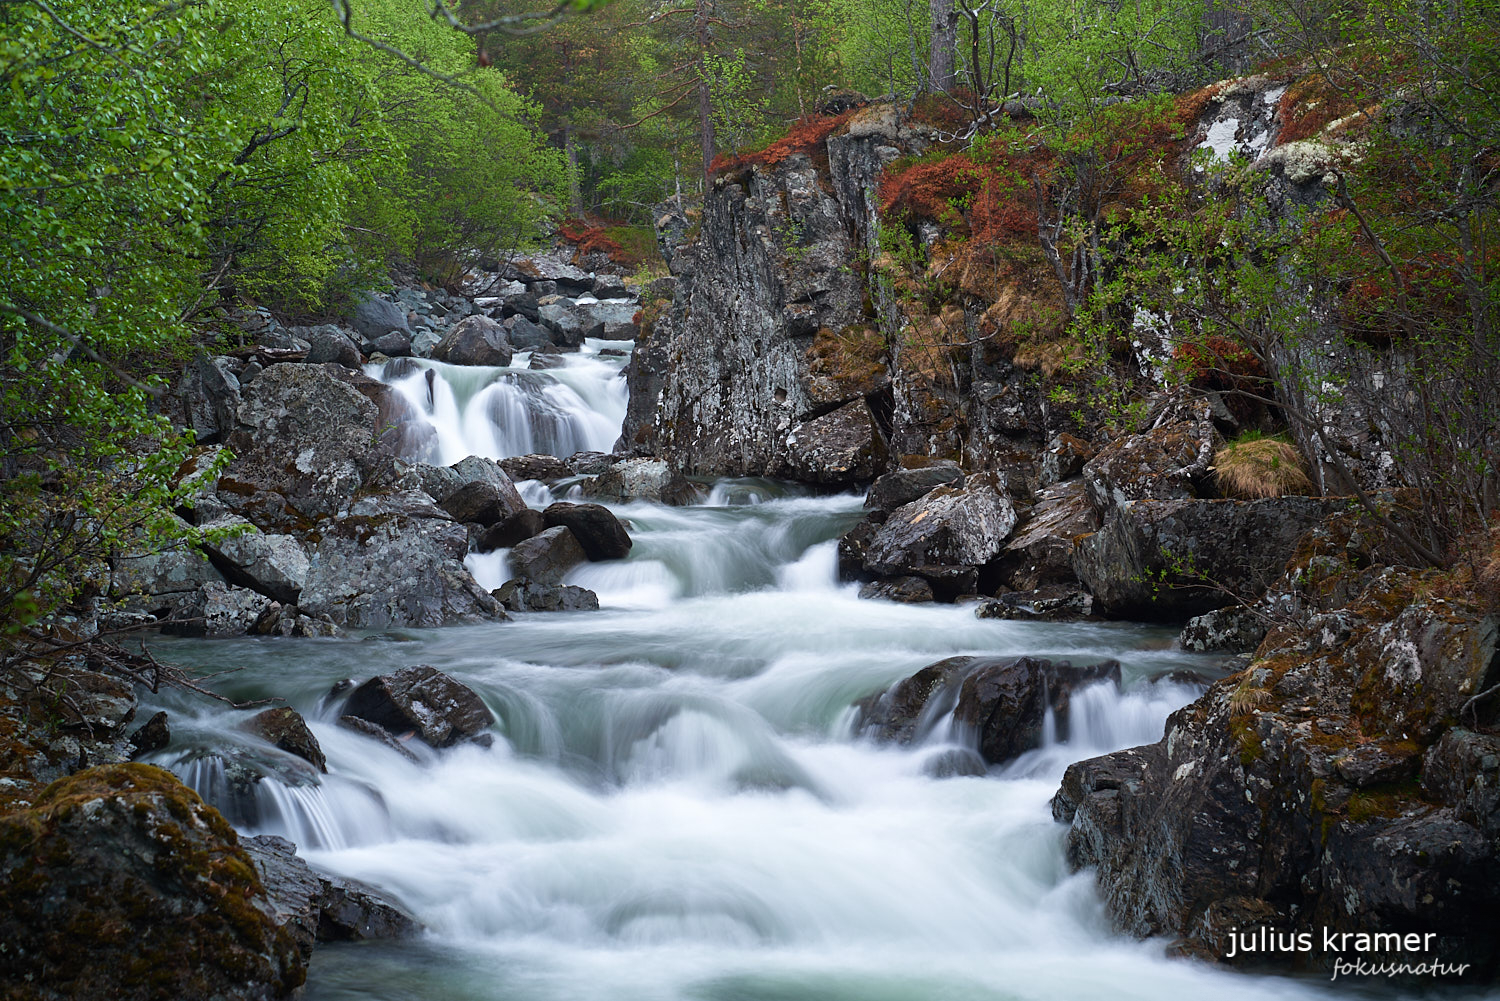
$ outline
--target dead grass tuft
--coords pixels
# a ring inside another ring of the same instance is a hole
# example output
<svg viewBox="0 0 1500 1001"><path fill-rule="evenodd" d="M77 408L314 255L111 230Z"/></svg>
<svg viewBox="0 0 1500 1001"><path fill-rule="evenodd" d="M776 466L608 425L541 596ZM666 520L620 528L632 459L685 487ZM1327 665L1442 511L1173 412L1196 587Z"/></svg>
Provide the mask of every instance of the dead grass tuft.
<svg viewBox="0 0 1500 1001"><path fill-rule="evenodd" d="M1213 467L1219 488L1226 497L1250 500L1296 494L1304 495L1313 493L1313 485L1306 473L1296 449L1288 443L1274 438L1263 438L1230 444L1216 453Z"/></svg>

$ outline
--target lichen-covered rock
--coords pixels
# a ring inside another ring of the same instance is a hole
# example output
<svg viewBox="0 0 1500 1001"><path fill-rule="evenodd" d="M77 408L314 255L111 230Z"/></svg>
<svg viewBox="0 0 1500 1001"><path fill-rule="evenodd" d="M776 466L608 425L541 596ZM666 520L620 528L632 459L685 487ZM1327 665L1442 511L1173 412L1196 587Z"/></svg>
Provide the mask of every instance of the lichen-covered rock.
<svg viewBox="0 0 1500 1001"><path fill-rule="evenodd" d="M565 526L572 532L589 560L598 561L626 558L631 550L632 542L622 523L608 508L597 504L577 504L566 502L556 502L547 507L542 513L546 528Z"/></svg>
<svg viewBox="0 0 1500 1001"><path fill-rule="evenodd" d="M306 760L321 772L327 773L326 758L316 738L308 728L304 719L295 709L284 706L264 710L243 723L244 729L259 736L280 749Z"/></svg>
<svg viewBox="0 0 1500 1001"><path fill-rule="evenodd" d="M1099 520L1086 496L1083 483L1075 479L1040 488L1034 496L1034 503L1005 545L1008 583L1018 590L1028 591L1047 586L1076 581L1073 565L1073 553L1076 539L1098 530Z"/></svg>
<svg viewBox="0 0 1500 1001"><path fill-rule="evenodd" d="M342 713L372 722L395 736L412 732L431 747L443 748L478 735L494 723L494 717L476 692L428 665L414 665L390 674L370 679L353 690L345 703Z"/></svg>
<svg viewBox="0 0 1500 1001"><path fill-rule="evenodd" d="M199 356L188 365L173 394L180 407L179 418L182 425L194 431L198 444L219 443L233 429L238 408L241 402L241 384L237 374L238 366L234 359L221 356Z"/></svg>
<svg viewBox="0 0 1500 1001"><path fill-rule="evenodd" d="M587 560L587 555L576 537L568 527L560 525L544 531L515 545L510 554L510 570L518 577L540 584L560 584L564 575L575 566Z"/></svg>
<svg viewBox="0 0 1500 1001"><path fill-rule="evenodd" d="M309 556L296 537L287 534L262 532L240 519L225 519L207 527L232 527L237 523L245 529L240 533L203 547L210 560L227 582L256 591L284 604L296 604L309 567Z"/></svg>
<svg viewBox="0 0 1500 1001"><path fill-rule="evenodd" d="M593 591L574 585L539 583L525 579L513 579L493 591L493 595L503 606L512 611L529 612L566 611L587 611L600 609L598 598Z"/></svg>
<svg viewBox="0 0 1500 1001"><path fill-rule="evenodd" d="M1072 562L1078 579L1088 587L1103 611L1114 617L1179 621L1235 602L1254 600L1279 577L1303 534L1345 505L1347 501L1288 496L1254 501L1210 500L1140 500L1112 507L1099 531L1077 541Z"/></svg>
<svg viewBox="0 0 1500 1001"><path fill-rule="evenodd" d="M950 461L939 461L922 467L899 469L881 476L875 480L867 492L863 507L869 510L888 512L917 500L939 486L963 487L964 475L957 463Z"/></svg>
<svg viewBox="0 0 1500 1001"><path fill-rule="evenodd" d="M885 441L863 399L856 399L826 414L795 424L786 435L784 442L785 468L776 467L771 471L800 481L828 485L843 485L869 481L885 467L887 456Z"/></svg>
<svg viewBox="0 0 1500 1001"><path fill-rule="evenodd" d="M1219 651L1248 652L1257 648L1267 634L1268 622L1264 614L1246 606L1232 606L1211 611L1189 619L1179 636L1179 645L1186 650L1201 652Z"/></svg>
<svg viewBox="0 0 1500 1001"><path fill-rule="evenodd" d="M1086 442L1071 434L1060 433L1051 440L1043 452L1038 472L1039 485L1044 487L1070 479L1081 472L1087 462L1095 456L1095 450Z"/></svg>
<svg viewBox="0 0 1500 1001"><path fill-rule="evenodd" d="M261 1001L289 997L305 981L306 959L293 935L277 919L277 912L230 825L170 773L144 764L121 764L97 767L52 784L27 808L0 817L0 981L34 999L105 998L117 1001L193 998L208 1001Z"/></svg>
<svg viewBox="0 0 1500 1001"><path fill-rule="evenodd" d="M980 567L997 557L1016 522L1014 507L992 474L970 475L963 487L941 486L892 512L870 540L864 561L865 570L881 576L921 576L935 582L950 579L945 569Z"/></svg>
<svg viewBox="0 0 1500 1001"><path fill-rule="evenodd" d="M572 471L564 461L556 456L540 454L523 455L500 460L499 464L512 480L528 480L553 481L573 475Z"/></svg>
<svg viewBox="0 0 1500 1001"><path fill-rule="evenodd" d="M1067 856L1074 867L1093 867L1115 923L1134 935L1177 935L1188 950L1228 960L1230 931L1248 924L1312 932L1319 946L1312 950L1232 959L1325 970L1341 955L1323 950L1323 928L1336 933L1396 930L1434 935L1431 949L1366 952L1363 960L1471 962L1470 982L1494 977L1500 965L1500 851L1490 817L1500 759L1489 758L1487 732L1500 717L1500 703L1478 696L1500 681L1500 620L1471 604L1420 596L1420 582L1395 572L1378 576L1353 605L1271 633L1248 668L1215 683L1202 697L1170 718L1162 742L1071 765L1053 802L1054 816L1070 825Z"/></svg>
<svg viewBox="0 0 1500 1001"><path fill-rule="evenodd" d="M491 596L477 584L462 562L468 548L468 534L461 524L430 519L406 518L349 519L324 524L324 533L314 552L298 608L309 617L325 617L336 625L357 628L387 628L395 626L435 626L450 623L494 620L504 614Z"/></svg>
<svg viewBox="0 0 1500 1001"><path fill-rule="evenodd" d="M633 458L611 464L592 480L584 483L581 489L585 496L618 501L645 500L674 505L692 504L699 496L693 485L661 459Z"/></svg>
<svg viewBox="0 0 1500 1001"><path fill-rule="evenodd" d="M1138 434L1125 436L1106 446L1082 466L1083 479L1089 500L1101 515L1112 506L1139 499L1184 499L1198 496L1195 480L1205 477L1219 439L1210 421L1176 422Z"/></svg>
<svg viewBox="0 0 1500 1001"><path fill-rule="evenodd" d="M1077 588L1064 585L1050 585L1045 587L1027 591L1013 591L1000 595L998 599L980 602L975 609L976 618L1018 621L1073 621L1090 616L1093 610L1093 597Z"/></svg>

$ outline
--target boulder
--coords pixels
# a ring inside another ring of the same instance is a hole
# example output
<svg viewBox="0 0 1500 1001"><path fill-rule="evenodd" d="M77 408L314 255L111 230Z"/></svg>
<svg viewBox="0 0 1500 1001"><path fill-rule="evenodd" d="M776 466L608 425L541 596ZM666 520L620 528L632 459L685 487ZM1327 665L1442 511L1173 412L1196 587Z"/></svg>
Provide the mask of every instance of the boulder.
<svg viewBox="0 0 1500 1001"><path fill-rule="evenodd" d="M1107 445L1081 467L1088 499L1102 516L1112 506L1139 499L1185 499L1199 496L1195 481L1206 479L1215 449L1221 443L1211 421L1177 421L1139 434L1125 436Z"/></svg>
<svg viewBox="0 0 1500 1001"><path fill-rule="evenodd" d="M489 484L502 494L507 504L513 506L519 499L512 481L500 464L492 459L471 455L453 464L450 468L458 474L461 486L471 483L480 482Z"/></svg>
<svg viewBox="0 0 1500 1001"><path fill-rule="evenodd" d="M235 360L227 357L199 355L189 364L175 390L175 394L181 402L184 426L194 431L198 444L214 444L222 441L233 428L241 399L241 383L236 373L238 367Z"/></svg>
<svg viewBox="0 0 1500 1001"><path fill-rule="evenodd" d="M163 631L170 634L214 638L241 636L249 632L272 601L262 593L216 581L208 581L178 604L172 617L163 623Z"/></svg>
<svg viewBox="0 0 1500 1001"><path fill-rule="evenodd" d="M1069 768L1053 801L1053 816L1069 825L1067 854L1074 868L1093 867L1113 921L1129 934L1178 936L1183 949L1238 964L1327 971L1339 954L1321 948L1325 932L1397 931L1434 936L1419 953L1378 947L1359 954L1364 961L1471 963L1477 975L1492 976L1500 959L1500 846L1482 810L1494 797L1493 777L1500 769L1483 734L1500 721L1500 703L1477 697L1500 681L1500 618L1473 602L1427 596L1416 577L1392 571L1378 576L1351 605L1270 634L1253 664L1213 684L1197 701L1170 716L1161 742L1076 763ZM1312 934L1319 947L1305 952L1229 956L1229 934L1246 924Z"/></svg>
<svg viewBox="0 0 1500 1001"><path fill-rule="evenodd" d="M405 311L392 302L370 294L361 294L356 300L352 324L356 331L367 341L371 341L394 330L410 333Z"/></svg>
<svg viewBox="0 0 1500 1001"><path fill-rule="evenodd" d="M568 527L560 525L544 531L515 545L509 554L512 574L539 584L560 584L564 575L571 569L587 559L586 552Z"/></svg>
<svg viewBox="0 0 1500 1001"><path fill-rule="evenodd" d="M481 553L491 552L497 549L512 547L543 532L547 527L542 512L527 508L509 517L484 531L471 547L475 551Z"/></svg>
<svg viewBox="0 0 1500 1001"><path fill-rule="evenodd" d="M420 760L400 739L373 723L355 716L342 715L337 718L337 726L378 741L410 761L415 762ZM407 733L404 737L410 737Z"/></svg>
<svg viewBox="0 0 1500 1001"><path fill-rule="evenodd" d="M599 604L597 594L580 586L537 583L526 579L512 579L491 593L508 610L520 612L569 611L599 610Z"/></svg>
<svg viewBox="0 0 1500 1001"><path fill-rule="evenodd" d="M464 477L451 467L418 462L409 464L397 461L397 470L409 470L415 477L423 492L440 504L465 484Z"/></svg>
<svg viewBox="0 0 1500 1001"><path fill-rule="evenodd" d="M596 336L595 331L603 333L603 324L587 323L570 308L558 303L551 303L539 307L540 324L550 332L549 340L560 349L567 351L576 351L588 336Z"/></svg>
<svg viewBox="0 0 1500 1001"><path fill-rule="evenodd" d="M1091 616L1093 609L1092 596L1077 588L1064 585L1052 585L1029 591L1014 591L1000 595L998 599L980 602L975 609L976 618L1018 621L1074 621Z"/></svg>
<svg viewBox="0 0 1500 1001"><path fill-rule="evenodd" d="M934 582L955 585L964 574L952 572L984 566L1000 554L1005 540L1016 523L1016 514L1010 500L991 473L970 476L963 487L938 486L922 497L893 511L871 538L863 565L866 571L883 576L921 576ZM959 592L973 589L972 580L967 589L959 585Z"/></svg>
<svg viewBox="0 0 1500 1001"><path fill-rule="evenodd" d="M306 760L321 772L327 773L326 759L316 738L308 728L302 716L292 708L283 706L265 710L252 717L242 725L245 730L255 734L280 749Z"/></svg>
<svg viewBox="0 0 1500 1001"><path fill-rule="evenodd" d="M458 622L490 621L504 616L495 600L475 582L462 560L468 549L468 534L462 525L429 519L393 517L328 523L315 550L298 606L302 613L346 627L380 629L403 626L434 626Z"/></svg>
<svg viewBox="0 0 1500 1001"><path fill-rule="evenodd" d="M302 331L310 345L306 362L312 364L335 363L345 368L356 369L363 363L360 346L344 329L332 324L323 324L315 326L295 329Z"/></svg>
<svg viewBox="0 0 1500 1001"><path fill-rule="evenodd" d="M299 541L292 535L260 532L241 519L227 519L205 527L241 528L241 534L233 535L203 547L213 565L229 583L253 590L285 604L295 604L308 572L309 557Z"/></svg>
<svg viewBox="0 0 1500 1001"><path fill-rule="evenodd" d="M388 333L372 339L368 341L362 346L369 355L383 355L387 357L409 357L413 354L411 335L404 331L394 330Z"/></svg>
<svg viewBox="0 0 1500 1001"><path fill-rule="evenodd" d="M264 1001L290 997L305 982L307 955L284 924L236 835L224 818L168 772L143 764L115 764L89 769L51 784L28 808L0 815L0 940L5 943L0 972L21 998L108 998L112 1001L151 1001L162 998L210 998L225 1001Z"/></svg>
<svg viewBox="0 0 1500 1001"><path fill-rule="evenodd" d="M887 454L885 442L864 400L857 399L821 416L795 425L785 439L785 474L798 480L827 485L843 485L871 480L885 465Z"/></svg>
<svg viewBox="0 0 1500 1001"><path fill-rule="evenodd" d="M1094 532L1099 526L1099 520L1086 495L1083 483L1077 479L1040 488L1034 495L1035 503L1005 545L1004 559L1007 581L1011 587L1025 591L1076 581L1073 565L1074 542L1081 536Z"/></svg>
<svg viewBox="0 0 1500 1001"><path fill-rule="evenodd" d="M643 500L673 505L691 504L698 498L697 492L687 479L674 471L664 460L645 458L635 458L613 463L593 480L582 485L582 492L586 496L622 501Z"/></svg>
<svg viewBox="0 0 1500 1001"><path fill-rule="evenodd" d="M1081 472L1087 462L1095 456L1095 451L1089 444L1074 436L1064 432L1053 437L1042 454L1038 474L1039 485L1044 487L1073 478Z"/></svg>
<svg viewBox="0 0 1500 1001"><path fill-rule="evenodd" d="M457 521L476 524L486 527L493 526L527 509L524 502L514 488L508 481L509 490L503 492L492 483L485 481L473 481L462 486L441 503L441 507Z"/></svg>
<svg viewBox="0 0 1500 1001"><path fill-rule="evenodd" d="M133 750L132 758L142 756L164 748L170 743L170 730L168 722L168 714L164 711L158 711L149 720L130 735L129 740Z"/></svg>
<svg viewBox="0 0 1500 1001"><path fill-rule="evenodd" d="M1249 607L1231 606L1210 611L1188 620L1177 640L1182 649L1198 652L1222 651L1239 652L1253 651L1264 639L1268 631L1268 621L1265 615Z"/></svg>
<svg viewBox="0 0 1500 1001"><path fill-rule="evenodd" d="M635 301L602 301L588 302L577 302L573 308L587 330L598 331L588 335L608 340L627 341L635 337L637 330L634 318L639 308Z"/></svg>
<svg viewBox="0 0 1500 1001"><path fill-rule="evenodd" d="M523 293L506 297L501 307L502 318L517 317L523 318L533 325L540 321L539 306L537 301L538 295L532 291ZM523 346L517 342L513 341L518 348Z"/></svg>
<svg viewBox="0 0 1500 1001"><path fill-rule="evenodd" d="M879 742L904 744L919 742L930 734L936 724L953 710L963 681L976 661L971 657L952 657L925 667L887 689L858 703L857 730Z"/></svg>
<svg viewBox="0 0 1500 1001"><path fill-rule="evenodd" d="M954 708L954 723L969 728L975 737L980 755L990 764L1001 764L1041 745L1046 714L1052 710L1059 740L1067 740L1069 706L1074 690L1104 681L1119 686L1120 664L1112 660L1082 667L1028 656L1010 659L982 661L970 665Z"/></svg>
<svg viewBox="0 0 1500 1001"><path fill-rule="evenodd" d="M285 605L273 601L259 616L249 632L254 635L313 638L311 637L334 637L344 635L343 631L327 617L316 617L306 614L296 606Z"/></svg>
<svg viewBox="0 0 1500 1001"><path fill-rule="evenodd" d="M509 366L512 356L512 346L501 324L484 315L468 316L457 323L432 350L432 359L458 365L500 367Z"/></svg>
<svg viewBox="0 0 1500 1001"><path fill-rule="evenodd" d="M618 518L606 507L596 504L578 504L566 502L556 502L543 511L544 525L548 528L564 526L571 530L589 560L597 561L626 558L632 547L631 539Z"/></svg>
<svg viewBox="0 0 1500 1001"><path fill-rule="evenodd" d="M566 367L566 361L563 355L554 351L538 349L532 355L528 363L528 370L552 370Z"/></svg>
<svg viewBox="0 0 1500 1001"><path fill-rule="evenodd" d="M1076 575L1094 595L1098 606L1109 616L1160 621L1182 620L1240 601L1252 601L1280 576L1302 535L1348 504L1345 500L1287 496L1253 501L1213 500L1141 500L1111 508L1100 530L1077 541L1072 559Z"/></svg>
<svg viewBox="0 0 1500 1001"><path fill-rule="evenodd" d="M553 455L533 454L499 460L500 467L515 481L530 480L553 481L573 475L572 469L561 459Z"/></svg>
<svg viewBox="0 0 1500 1001"><path fill-rule="evenodd" d="M205 583L224 583L224 577L202 553L189 549L170 549L163 552L122 557L115 560L108 593L112 599L127 599L128 607L149 611L172 611L193 600Z"/></svg>
<svg viewBox="0 0 1500 1001"><path fill-rule="evenodd" d="M344 705L343 714L366 720L397 736L411 732L433 748L444 748L479 735L496 721L476 692L428 665L414 665L388 675L374 677L354 689Z"/></svg>
<svg viewBox="0 0 1500 1001"><path fill-rule="evenodd" d="M525 316L517 316L508 324L507 339L515 351L535 350L544 346L552 346L552 341L548 330Z"/></svg>
<svg viewBox="0 0 1500 1001"><path fill-rule="evenodd" d="M300 941L308 942L353 941L406 938L421 930L416 921L380 891L354 880L318 873L296 854L296 846L286 839L268 835L242 839L242 846L253 861L278 915Z"/></svg>
<svg viewBox="0 0 1500 1001"><path fill-rule="evenodd" d="M864 507L869 510L888 512L919 499L938 486L963 487L964 475L957 463L945 460L920 468L899 469L881 476L874 481L866 495Z"/></svg>

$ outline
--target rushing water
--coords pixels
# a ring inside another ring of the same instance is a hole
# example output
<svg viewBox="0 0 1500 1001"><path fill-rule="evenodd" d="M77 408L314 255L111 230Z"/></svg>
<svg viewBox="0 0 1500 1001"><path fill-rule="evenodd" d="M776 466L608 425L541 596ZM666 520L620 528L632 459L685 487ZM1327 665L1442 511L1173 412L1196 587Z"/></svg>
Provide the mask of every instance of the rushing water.
<svg viewBox="0 0 1500 1001"><path fill-rule="evenodd" d="M157 655L227 674L213 683L236 699L280 695L305 715L328 757L328 776L234 728L247 714L173 698L174 745L156 756L224 808L243 831L290 836L313 865L384 887L427 927L416 941L322 947L314 956L306 998L545 1001L963 1001L967 999L1250 998L1323 996L1316 983L1239 976L1164 957L1164 945L1113 936L1088 874L1068 874L1048 802L1068 761L1160 738L1166 715L1195 696L1196 688L1150 680L1177 667L1212 671L1212 661L1170 650L1167 632L1132 625L1014 623L977 620L969 608L862 601L836 581L834 539L860 516L858 496L813 497L757 480L720 483L700 507L617 506L636 542L629 560L581 567L570 578L598 591L605 609L592 613L522 615L510 622L329 640L160 640ZM853 703L943 656L1027 654L1123 661L1124 693L1100 686L1075 696L1071 743L1048 745L984 776L933 778L937 758L971 752L941 718L919 746L879 747L852 733ZM415 663L431 664L478 690L500 719L494 746L418 752L417 762L337 726L324 696L337 679L367 677ZM431 415L443 439L444 458L532 450L538 440L493 427L494 398L510 392L505 371L434 368L442 378L403 386ZM585 354L548 387L568 387L595 414L623 407L609 363ZM472 563L480 578L504 575L503 556Z"/></svg>

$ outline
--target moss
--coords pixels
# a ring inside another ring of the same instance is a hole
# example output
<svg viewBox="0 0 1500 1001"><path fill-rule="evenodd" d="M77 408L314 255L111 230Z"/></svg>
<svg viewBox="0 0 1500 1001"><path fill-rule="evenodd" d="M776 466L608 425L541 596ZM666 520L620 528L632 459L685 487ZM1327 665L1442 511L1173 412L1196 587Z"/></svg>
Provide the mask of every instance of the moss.
<svg viewBox="0 0 1500 1001"><path fill-rule="evenodd" d="M1419 784L1415 779L1397 783L1387 783L1358 790L1351 794L1345 806L1345 814L1351 822L1363 824L1382 819L1390 819L1400 816L1414 808L1424 805Z"/></svg>

